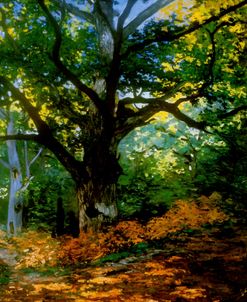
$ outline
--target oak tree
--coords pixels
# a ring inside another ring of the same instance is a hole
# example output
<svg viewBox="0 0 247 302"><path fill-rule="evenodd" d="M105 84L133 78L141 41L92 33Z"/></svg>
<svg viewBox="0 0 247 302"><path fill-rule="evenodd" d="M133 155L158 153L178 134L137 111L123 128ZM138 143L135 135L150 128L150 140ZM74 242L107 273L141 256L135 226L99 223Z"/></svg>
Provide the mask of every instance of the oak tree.
<svg viewBox="0 0 247 302"><path fill-rule="evenodd" d="M118 163L117 147L122 138L132 130L147 123L154 114L160 111L166 111L189 126L204 130L211 126L217 118L226 118L247 108L242 101L245 94L241 81L243 69L237 65L244 60L244 26L246 26L243 13L247 0L219 2L217 9L209 7L205 16L200 8L211 1L195 1L191 15L181 19L177 13L172 14L171 4L178 4L182 1L170 0L144 1L136 0L115 1L111 0L80 1L18 0L12 2L0 0L0 52L1 56L0 71L0 106L4 108L10 103L14 103L27 113L32 121L29 132L1 137L5 140L14 140L18 139L31 140L43 145L53 153L71 175L77 186L80 229L98 228L102 223L113 220L117 215L116 200L116 183L121 170ZM185 103L202 107L202 114L197 120L182 111ZM150 19L161 10L166 11L167 17ZM198 19L198 11L203 17ZM141 12L138 5L142 4Z"/></svg>

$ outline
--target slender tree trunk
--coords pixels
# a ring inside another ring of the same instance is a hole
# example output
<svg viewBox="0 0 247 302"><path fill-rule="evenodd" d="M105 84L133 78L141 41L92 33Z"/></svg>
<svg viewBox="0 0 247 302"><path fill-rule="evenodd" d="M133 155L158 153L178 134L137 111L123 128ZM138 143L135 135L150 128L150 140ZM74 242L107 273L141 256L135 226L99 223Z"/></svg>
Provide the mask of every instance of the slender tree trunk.
<svg viewBox="0 0 247 302"><path fill-rule="evenodd" d="M9 169L10 174L9 198L7 228L8 233L16 234L21 232L23 221L23 211L24 207L23 200L23 193L28 187L33 177L31 176L30 171L30 166L34 163L41 153L43 149L41 147L35 157L30 161L28 159L28 152L27 141L24 145L24 148L26 175L25 183L23 183L23 177L22 175L20 161L18 152L16 142L15 140L7 140L8 162L4 163L5 167ZM9 114L5 113L4 117L8 119L7 131L7 135L14 135L15 133L13 113L9 112Z"/></svg>
<svg viewBox="0 0 247 302"><path fill-rule="evenodd" d="M11 141L7 141L8 152L8 156L10 172L10 183L9 198L8 215L7 228L8 232L16 234L17 232L21 231L22 225L22 220L23 202L22 195L20 191L22 186L22 177L19 158L16 145L16 141ZM14 123L11 113L10 118L7 129L7 134L10 135L14 134Z"/></svg>

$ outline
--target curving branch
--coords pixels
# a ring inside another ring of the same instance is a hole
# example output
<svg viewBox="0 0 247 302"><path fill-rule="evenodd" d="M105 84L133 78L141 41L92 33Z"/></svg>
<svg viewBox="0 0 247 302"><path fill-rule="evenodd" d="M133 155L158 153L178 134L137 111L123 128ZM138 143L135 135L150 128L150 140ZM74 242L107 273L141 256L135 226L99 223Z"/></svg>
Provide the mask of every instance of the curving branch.
<svg viewBox="0 0 247 302"><path fill-rule="evenodd" d="M75 159L67 150L53 135L52 130L47 123L43 120L41 118L36 107L32 106L28 99L26 98L24 94L19 91L9 80L2 76L0 76L0 82L8 88L11 92L14 99L18 100L23 108L28 114L33 121L38 131L38 135L32 137L34 139L41 144L47 147L50 151L54 153L63 166L70 172L73 178L77 181L81 179L81 170L83 170L83 163ZM24 135L18 134L16 135L8 136L4 136L0 137L3 140L7 138L8 140L19 139L27 140L31 137ZM85 173L84 178L89 176Z"/></svg>
<svg viewBox="0 0 247 302"><path fill-rule="evenodd" d="M244 0L239 3L221 11L218 14L211 17L201 23L196 22L191 24L187 29L182 29L181 31L175 32L161 32L157 35L144 41L129 46L123 55L124 57L128 56L131 52L137 52L142 50L147 46L153 44L151 43L160 42L170 42L174 41L191 33L192 33L208 24L219 20L226 15L239 9L246 5L247 5L247 0Z"/></svg>
<svg viewBox="0 0 247 302"><path fill-rule="evenodd" d="M227 113L218 114L218 118L222 119L230 117L235 115L241 111L246 111L247 109L247 105L243 105L226 112Z"/></svg>
<svg viewBox="0 0 247 302"><path fill-rule="evenodd" d="M37 134L14 134L12 135L0 135L0 141L16 140L20 140L31 141L40 142L41 140L40 141L40 136Z"/></svg>
<svg viewBox="0 0 247 302"><path fill-rule="evenodd" d="M170 99L176 93L188 82L186 81L181 81L174 87L169 91L162 96L161 97L149 98L143 97L140 95L135 96L134 98L128 97L124 98L119 100L120 103L125 104L149 104Z"/></svg>
<svg viewBox="0 0 247 302"><path fill-rule="evenodd" d="M147 105L135 112L130 116L124 119L124 121L119 120L117 125L116 134L119 139L123 137L132 130L137 127L142 126L149 122L154 114L160 111L164 111L169 113L179 120L184 122L190 127L207 132L206 128L208 124L204 121L197 121L185 114L178 108L179 103L171 103L167 102L165 98L149 98L146 102ZM141 103L145 104L145 98L138 97ZM126 99L126 103L129 103L129 99ZM189 101L189 96L187 100Z"/></svg>
<svg viewBox="0 0 247 302"><path fill-rule="evenodd" d="M98 94L92 89L80 81L80 79L64 65L60 58L60 50L62 43L62 37L61 33L60 28L56 20L51 13L47 7L44 2L44 0L37 0L40 6L44 12L47 18L47 19L52 26L54 30L55 38L55 42L53 46L52 55L52 59L54 63L58 69L70 82L74 84L77 89L83 93L85 93L92 101L101 113L102 115L106 115L105 109Z"/></svg>
<svg viewBox="0 0 247 302"><path fill-rule="evenodd" d="M24 94L20 92L20 90L15 87L8 79L3 76L0 76L0 83L1 83L10 90L12 94L15 99L20 101L21 105L28 114L33 121L37 129L40 134L44 133L51 132L51 130L47 124L42 120L38 112L38 109L31 104Z"/></svg>
<svg viewBox="0 0 247 302"><path fill-rule="evenodd" d="M124 38L126 38L136 30L139 25L140 25L150 17L156 13L161 9L167 6L176 0L156 0L154 4L151 5L146 9L142 12L133 20L124 28L124 34L123 32Z"/></svg>
<svg viewBox="0 0 247 302"><path fill-rule="evenodd" d="M25 163L26 175L27 179L31 179L31 175L30 170L31 165L37 160L43 151L44 149L43 147L39 148L38 152L36 154L32 159L33 160L29 161L28 156L28 146L27 141L24 141L24 153Z"/></svg>
<svg viewBox="0 0 247 302"><path fill-rule="evenodd" d="M29 163L29 167L36 161L43 151L45 149L41 148L40 148L37 153L32 159Z"/></svg>
<svg viewBox="0 0 247 302"><path fill-rule="evenodd" d="M57 0L53 0L53 2L54 2L58 5L63 9L65 8L68 12L75 16L88 22L92 24L95 24L95 20L94 15L86 11L81 10L77 7L70 3L66 3L65 1Z"/></svg>
<svg viewBox="0 0 247 302"><path fill-rule="evenodd" d="M129 15L131 11L131 10L135 4L138 0L128 0L128 2L124 10L120 16L118 20L117 27L117 33L122 32L123 27L125 22Z"/></svg>

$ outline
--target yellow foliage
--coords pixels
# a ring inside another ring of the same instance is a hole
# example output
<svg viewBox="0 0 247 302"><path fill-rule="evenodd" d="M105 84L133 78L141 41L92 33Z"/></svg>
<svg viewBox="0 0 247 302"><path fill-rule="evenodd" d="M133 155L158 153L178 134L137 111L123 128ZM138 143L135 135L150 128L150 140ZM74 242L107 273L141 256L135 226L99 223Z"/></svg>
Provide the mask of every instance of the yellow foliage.
<svg viewBox="0 0 247 302"><path fill-rule="evenodd" d="M166 121L168 117L169 113L168 115L168 112L161 111L157 113L152 116L151 119L154 119L160 121Z"/></svg>
<svg viewBox="0 0 247 302"><path fill-rule="evenodd" d="M205 20L213 15L218 14L220 11L238 3L238 0L206 0L198 5L197 1L193 0L178 0L172 2L172 3L160 11L160 18L168 19L171 18L172 14L175 14L179 22L196 22L201 23ZM228 18L224 16L225 20ZM164 27L164 32L166 29Z"/></svg>
<svg viewBox="0 0 247 302"><path fill-rule="evenodd" d="M99 301L100 298L104 298L106 299L110 297L112 302L112 298L120 296L123 290L115 288L117 289L112 289L108 291L97 291L93 290L91 291L87 291L80 294L84 297L86 297L92 299L97 299Z"/></svg>
<svg viewBox="0 0 247 302"><path fill-rule="evenodd" d="M186 228L197 229L201 227L202 225L207 223L222 222L228 219L228 216L217 208L213 200L206 198L206 200L194 201L186 201L180 200L176 201L174 205L166 214L161 217L151 219L147 225L147 236L151 239L158 239L166 236L171 233L175 232L180 231Z"/></svg>
<svg viewBox="0 0 247 302"><path fill-rule="evenodd" d="M139 243L143 241L145 236L145 230L138 222L134 221L125 221L118 223L115 227L111 227L105 232L95 233L92 231L86 233L82 232L81 233L79 238L65 238L62 248L59 254L59 258L60 258L63 264L77 263L90 261L95 260L108 254L116 252L123 248L127 248L135 244Z"/></svg>
<svg viewBox="0 0 247 302"><path fill-rule="evenodd" d="M160 15L165 19L171 17L172 13L176 14L178 19L181 20L181 19L185 19L190 12L189 11L190 7L194 4L193 0L176 0L178 1L174 1L164 9L160 10Z"/></svg>
<svg viewBox="0 0 247 302"><path fill-rule="evenodd" d="M162 64L162 65L164 68L166 72L173 71L174 71L174 67L171 63L165 62L163 63Z"/></svg>
<svg viewBox="0 0 247 302"><path fill-rule="evenodd" d="M61 283L57 283L41 284L33 284L34 289L35 287L35 292L38 293L45 289L53 291L68 291L72 289L72 285L69 285L65 283L63 283L59 282Z"/></svg>
<svg viewBox="0 0 247 302"><path fill-rule="evenodd" d="M7 31L10 36L13 37L15 36L14 28L8 28Z"/></svg>
<svg viewBox="0 0 247 302"><path fill-rule="evenodd" d="M188 299L194 299L192 300L199 298L203 298L207 297L206 294L206 290L204 289L198 288L190 289L185 286L177 286L175 290L176 291L171 292L170 295L173 296L179 297L183 298L187 300Z"/></svg>
<svg viewBox="0 0 247 302"><path fill-rule="evenodd" d="M0 247L3 246L7 245L6 244L6 240L5 239L6 233L4 231L0 230Z"/></svg>
<svg viewBox="0 0 247 302"><path fill-rule="evenodd" d="M22 256L20 260L15 267L19 268L34 267L39 267L44 265L55 266L57 263L57 250L59 246L59 242L56 240L51 238L50 234L33 231L30 231L21 235L23 236L13 238L13 249L17 248L21 252Z"/></svg>
<svg viewBox="0 0 247 302"><path fill-rule="evenodd" d="M119 222L116 226L110 227L104 232L94 233L93 231L86 233L81 233L79 238L65 238L63 242L58 257L64 265L76 263L92 261L108 254L117 252L149 239L159 239L167 236L172 233L186 229L199 229L202 225L207 223L212 224L216 222L221 222L228 220L228 216L218 208L218 204L221 200L221 195L215 192L209 198L204 196L195 201L180 200L176 201L171 209L161 217L152 218L145 227L136 221L125 221ZM161 268L155 268L151 274L156 275L172 275L170 271L163 272Z"/></svg>

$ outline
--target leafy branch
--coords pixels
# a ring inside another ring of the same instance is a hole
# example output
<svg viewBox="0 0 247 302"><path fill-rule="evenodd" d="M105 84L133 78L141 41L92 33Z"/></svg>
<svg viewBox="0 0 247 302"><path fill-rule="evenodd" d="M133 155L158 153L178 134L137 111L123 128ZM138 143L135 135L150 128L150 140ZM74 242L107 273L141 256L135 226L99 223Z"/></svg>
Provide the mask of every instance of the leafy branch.
<svg viewBox="0 0 247 302"><path fill-rule="evenodd" d="M52 59L54 63L60 72L70 81L74 84L77 89L88 96L103 115L105 115L105 109L97 93L92 89L80 81L80 79L64 65L60 58L60 51L62 43L62 36L59 25L47 7L44 2L44 0L38 0L38 2L40 6L44 12L47 18L47 19L53 28L55 36L55 41L53 46L52 55Z"/></svg>
<svg viewBox="0 0 247 302"><path fill-rule="evenodd" d="M21 53L19 52L19 48L16 42L11 36L9 33L7 23L5 12L2 8L1 6L0 8L0 12L1 16L0 20L0 24L3 30L6 37L17 54Z"/></svg>
<svg viewBox="0 0 247 302"><path fill-rule="evenodd" d="M85 20L90 23L93 24L95 24L95 20L94 15L86 11L81 10L77 8L77 7L70 3L66 3L65 1L55 0L54 1L55 3L59 5L62 9L65 8L66 8L67 11L75 16Z"/></svg>
<svg viewBox="0 0 247 302"><path fill-rule="evenodd" d="M19 100L21 105L28 114L33 121L38 131L38 135L33 136L23 134L13 135L8 137L6 136L0 137L6 140L6 138L11 139L18 139L29 140L32 138L36 141L45 146L54 153L63 166L66 167L71 174L75 179L81 179L81 171L83 164L79 161L74 158L66 149L53 135L52 130L49 126L40 116L36 107L33 106L25 96L25 95L18 90L9 80L2 76L0 76L0 83L4 84L11 92L13 97L17 100ZM86 173L84 176L87 177Z"/></svg>
<svg viewBox="0 0 247 302"><path fill-rule="evenodd" d="M149 45L150 45L156 42L172 42L192 33L208 24L219 20L226 15L237 10L241 8L247 4L247 0L244 0L237 4L229 7L228 8L223 10L219 13L218 14L211 17L200 23L196 22L192 23L187 29L180 30L176 32L167 32L161 31L159 34L155 35L151 38L146 39L142 42L136 43L128 47L124 53L123 52L123 57L127 57L130 53L134 52L135 53L142 50Z"/></svg>

